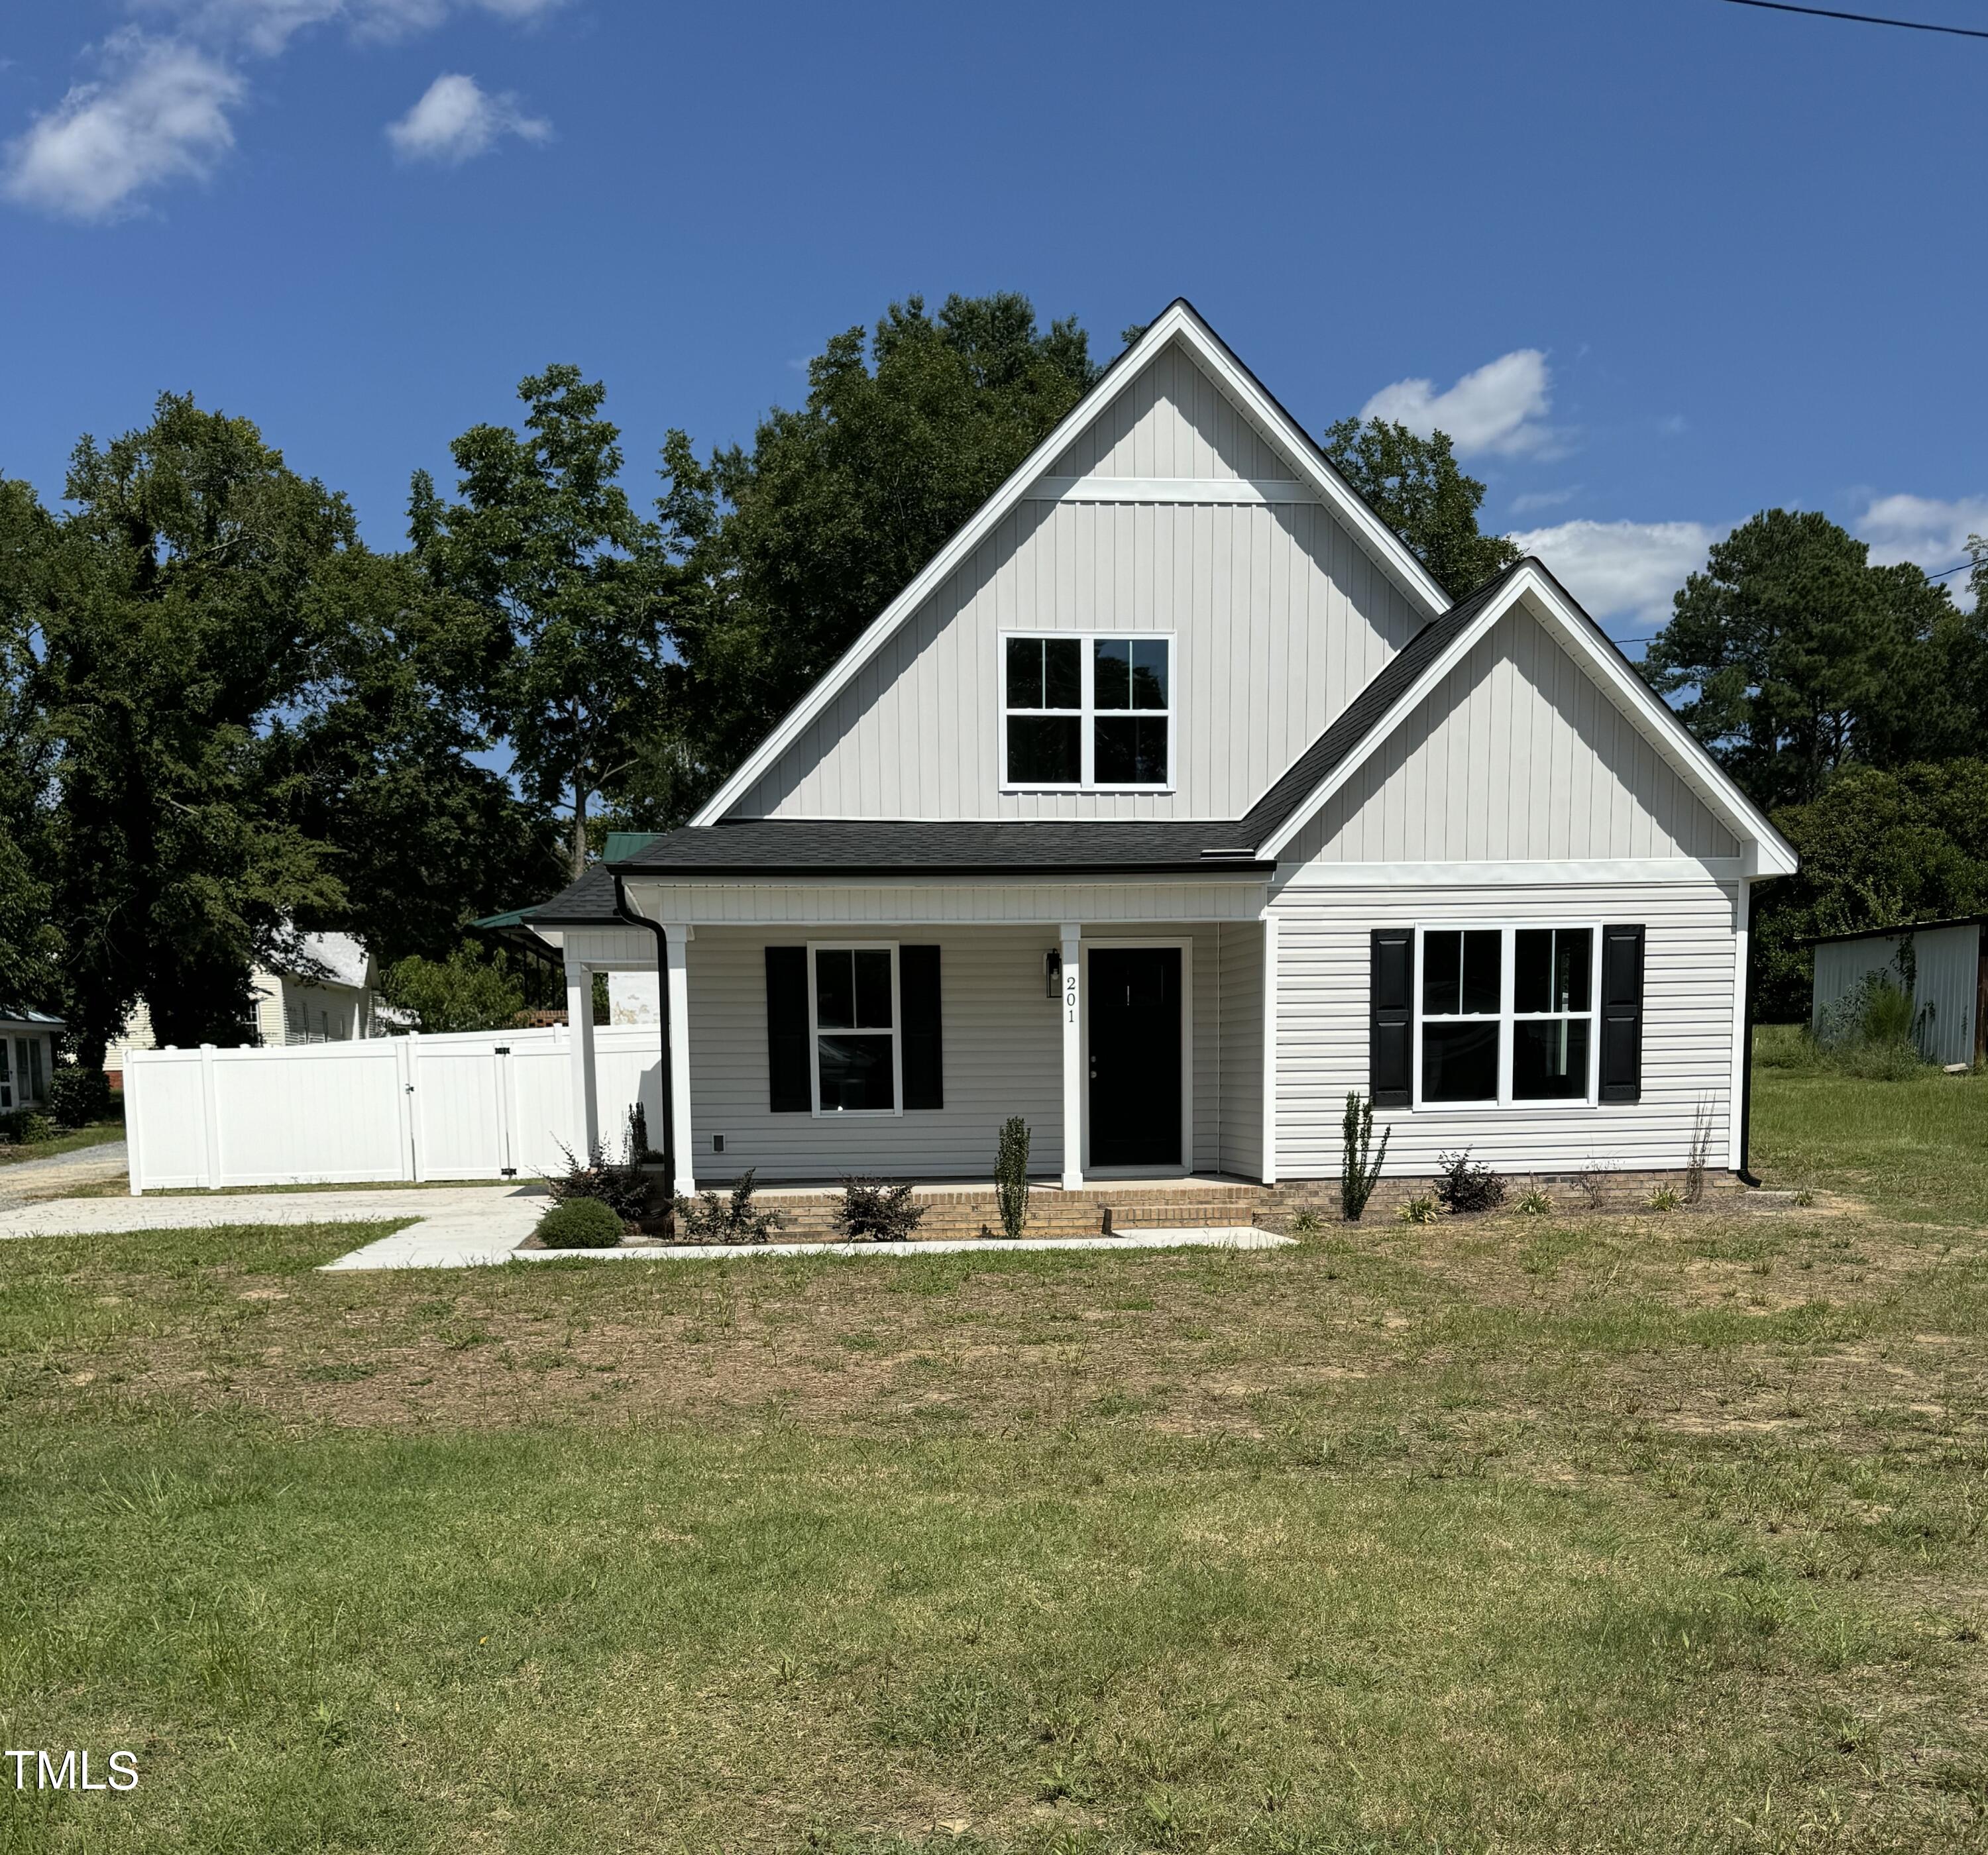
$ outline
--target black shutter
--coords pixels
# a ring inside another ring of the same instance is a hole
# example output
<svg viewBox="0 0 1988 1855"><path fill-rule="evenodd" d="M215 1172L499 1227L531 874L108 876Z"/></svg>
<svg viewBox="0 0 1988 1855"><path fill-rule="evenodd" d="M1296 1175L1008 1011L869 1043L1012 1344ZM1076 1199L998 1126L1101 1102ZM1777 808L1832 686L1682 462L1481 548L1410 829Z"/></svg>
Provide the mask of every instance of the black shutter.
<svg viewBox="0 0 1988 1855"><path fill-rule="evenodd" d="M1414 937L1412 929L1373 930L1371 955L1369 1097L1376 1107L1405 1107L1412 1105L1414 965Z"/></svg>
<svg viewBox="0 0 1988 1855"><path fill-rule="evenodd" d="M908 1111L939 1110L944 1107L939 947L936 945L900 945L898 959L904 1108Z"/></svg>
<svg viewBox="0 0 1988 1855"><path fill-rule="evenodd" d="M770 1111L809 1113L813 1107L810 1069L807 954L805 946L768 946L765 948Z"/></svg>
<svg viewBox="0 0 1988 1855"><path fill-rule="evenodd" d="M1603 928L1599 1099L1602 1103L1633 1103L1640 1100L1643 979L1645 929L1641 925L1616 925Z"/></svg>

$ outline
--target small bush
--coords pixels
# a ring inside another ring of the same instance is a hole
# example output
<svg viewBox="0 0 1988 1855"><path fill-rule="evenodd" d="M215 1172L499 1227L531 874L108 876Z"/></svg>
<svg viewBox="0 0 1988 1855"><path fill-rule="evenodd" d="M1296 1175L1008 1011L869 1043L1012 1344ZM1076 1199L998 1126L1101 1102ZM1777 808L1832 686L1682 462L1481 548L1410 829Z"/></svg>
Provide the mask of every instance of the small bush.
<svg viewBox="0 0 1988 1855"><path fill-rule="evenodd" d="M1506 1189L1504 1180L1487 1165L1470 1164L1468 1148L1459 1153L1439 1154L1439 1171L1433 1182L1436 1198L1453 1214L1469 1214L1493 1209L1503 1202Z"/></svg>
<svg viewBox="0 0 1988 1855"><path fill-rule="evenodd" d="M695 1201L680 1196L673 1203L677 1234L681 1241L700 1243L762 1243L768 1241L787 1221L780 1214L762 1211L754 1204L755 1170L749 1169L736 1182L726 1201L709 1189L699 1194Z"/></svg>
<svg viewBox="0 0 1988 1855"><path fill-rule="evenodd" d="M1589 1209L1598 1210L1604 1207L1612 1188L1612 1182L1616 1167L1612 1161L1592 1156L1578 1175L1577 1184Z"/></svg>
<svg viewBox="0 0 1988 1855"><path fill-rule="evenodd" d="M1647 1201L1647 1208L1656 1211L1666 1212L1677 1210L1683 1202L1681 1193L1674 1187L1665 1184L1653 1191Z"/></svg>
<svg viewBox="0 0 1988 1855"><path fill-rule="evenodd" d="M999 1132L995 1170L995 1181L999 1215L1006 1235L1011 1240L1019 1240L1026 1226L1028 1205L1028 1172L1031 1137L1027 1123L1020 1117L1012 1117L1004 1123Z"/></svg>
<svg viewBox="0 0 1988 1855"><path fill-rule="evenodd" d="M86 1068L78 1063L58 1063L49 1080L49 1111L56 1124L64 1128L77 1128L116 1118L114 1096L106 1076L101 1069Z"/></svg>
<svg viewBox="0 0 1988 1855"><path fill-rule="evenodd" d="M23 1108L0 1116L0 1137L12 1144L25 1145L37 1144L53 1139L56 1130L48 1116L36 1110Z"/></svg>
<svg viewBox="0 0 1988 1855"><path fill-rule="evenodd" d="M1309 1238L1317 1235L1324 1228L1324 1221L1316 1212L1308 1208L1303 1208L1296 1212L1288 1221L1287 1234L1300 1238Z"/></svg>
<svg viewBox="0 0 1988 1855"><path fill-rule="evenodd" d="M843 1180L844 1197L836 1211L837 1225L850 1240L901 1241L909 1238L925 1215L925 1208L912 1202L913 1187L908 1183L895 1183L872 1178L847 1177Z"/></svg>
<svg viewBox="0 0 1988 1855"><path fill-rule="evenodd" d="M1547 1192L1536 1184L1521 1193L1514 1202L1514 1208L1521 1214L1530 1216L1550 1215L1554 1208L1551 1199Z"/></svg>
<svg viewBox="0 0 1988 1855"><path fill-rule="evenodd" d="M1342 1211L1348 1221L1357 1221L1362 1216L1384 1164L1391 1129L1384 1129L1378 1154L1371 1154L1373 1111L1371 1100L1348 1092L1342 1124L1343 1142L1341 1193Z"/></svg>
<svg viewBox="0 0 1988 1855"><path fill-rule="evenodd" d="M604 1201L595 1198L574 1198L556 1203L541 1218L536 1232L546 1248L557 1249L594 1249L618 1246L624 1235L624 1221Z"/></svg>
<svg viewBox="0 0 1988 1855"><path fill-rule="evenodd" d="M623 1222L635 1222L650 1214L655 1198L653 1178L641 1172L627 1157L620 1164L607 1161L597 1148L583 1165L562 1142L558 1144L567 1164L563 1174L543 1176L556 1203L591 1199L605 1204Z"/></svg>
<svg viewBox="0 0 1988 1855"><path fill-rule="evenodd" d="M1438 1216L1438 1205L1435 1198L1428 1194L1418 1194L1412 1197L1398 1208L1395 1215L1398 1221L1408 1225L1425 1225L1435 1222Z"/></svg>

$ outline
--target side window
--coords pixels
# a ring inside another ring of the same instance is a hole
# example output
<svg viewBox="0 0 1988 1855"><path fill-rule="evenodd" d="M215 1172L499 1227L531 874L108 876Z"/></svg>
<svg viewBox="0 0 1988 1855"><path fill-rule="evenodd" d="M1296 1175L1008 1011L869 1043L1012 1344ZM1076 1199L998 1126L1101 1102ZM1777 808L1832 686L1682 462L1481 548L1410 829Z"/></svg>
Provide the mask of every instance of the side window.
<svg viewBox="0 0 1988 1855"><path fill-rule="evenodd" d="M1003 784L1029 789L1111 790L1165 787L1171 779L1173 742L1172 640L1161 635L1086 635L1043 637L1010 637L1002 640Z"/></svg>

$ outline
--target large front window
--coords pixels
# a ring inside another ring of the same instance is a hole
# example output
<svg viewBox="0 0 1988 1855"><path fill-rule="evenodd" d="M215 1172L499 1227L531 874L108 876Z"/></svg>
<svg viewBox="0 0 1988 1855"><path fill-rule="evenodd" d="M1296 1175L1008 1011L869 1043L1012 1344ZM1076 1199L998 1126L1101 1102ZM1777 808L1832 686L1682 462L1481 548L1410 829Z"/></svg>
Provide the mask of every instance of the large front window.
<svg viewBox="0 0 1988 1855"><path fill-rule="evenodd" d="M1532 1101L1592 1101L1595 995L1594 929L1584 927L1426 928L1420 931L1416 1101L1422 1104L1495 1104Z"/></svg>
<svg viewBox="0 0 1988 1855"><path fill-rule="evenodd" d="M1171 782L1171 638L1150 634L1104 636L1007 637L1002 642L1004 786L1022 789L1163 789Z"/></svg>
<svg viewBox="0 0 1988 1855"><path fill-rule="evenodd" d="M871 945L813 948L812 1034L815 1061L816 1108L818 1112L894 1113L898 1103L896 951L893 945Z"/></svg>

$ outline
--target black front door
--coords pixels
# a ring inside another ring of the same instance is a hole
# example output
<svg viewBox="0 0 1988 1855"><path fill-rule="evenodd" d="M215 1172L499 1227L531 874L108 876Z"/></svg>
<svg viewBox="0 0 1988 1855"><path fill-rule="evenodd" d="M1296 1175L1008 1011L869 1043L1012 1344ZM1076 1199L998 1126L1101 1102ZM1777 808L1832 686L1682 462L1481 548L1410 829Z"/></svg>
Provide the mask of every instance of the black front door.
<svg viewBox="0 0 1988 1855"><path fill-rule="evenodd" d="M1090 1169L1181 1164L1182 1151L1181 951L1172 948L1094 949L1089 955Z"/></svg>

